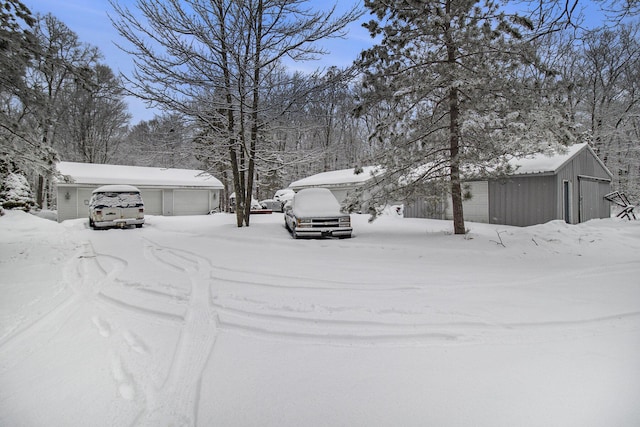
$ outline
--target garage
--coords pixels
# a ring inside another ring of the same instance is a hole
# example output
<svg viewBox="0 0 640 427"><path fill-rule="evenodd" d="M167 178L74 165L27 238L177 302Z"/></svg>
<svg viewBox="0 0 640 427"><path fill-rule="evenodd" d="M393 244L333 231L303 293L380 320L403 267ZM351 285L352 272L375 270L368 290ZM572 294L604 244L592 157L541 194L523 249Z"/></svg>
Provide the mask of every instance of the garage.
<svg viewBox="0 0 640 427"><path fill-rule="evenodd" d="M464 192L469 192L471 197L463 202L464 219L470 221L519 226L526 226L544 223L554 220L563 220L571 224L575 224L597 218L608 218L611 214L609 201L604 198L611 190L612 175L587 142L567 147L563 151L550 154L539 154L513 159L509 162L513 172L504 175L475 180L469 179L464 183ZM445 216L434 214L434 210L414 209L425 204L422 200L412 201L405 210L405 217L415 217L445 219L453 219L450 195L442 195L439 202L446 206Z"/></svg>
<svg viewBox="0 0 640 427"><path fill-rule="evenodd" d="M123 184L136 186L141 191L145 206L145 215L203 215L219 209L220 196L223 186L219 180L202 170L145 167L67 162L59 162L57 166L60 177L56 183L56 205L58 221L87 217L87 207L93 190L103 185Z"/></svg>

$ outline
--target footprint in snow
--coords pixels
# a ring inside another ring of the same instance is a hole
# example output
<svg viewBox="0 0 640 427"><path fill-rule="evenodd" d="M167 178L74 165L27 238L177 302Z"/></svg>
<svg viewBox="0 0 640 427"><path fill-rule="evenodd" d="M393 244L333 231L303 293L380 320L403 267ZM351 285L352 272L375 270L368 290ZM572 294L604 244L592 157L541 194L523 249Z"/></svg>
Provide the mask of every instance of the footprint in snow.
<svg viewBox="0 0 640 427"><path fill-rule="evenodd" d="M93 324L96 326L100 335L106 338L110 336L111 334L111 327L109 323L105 320L97 316L93 316L92 319Z"/></svg>
<svg viewBox="0 0 640 427"><path fill-rule="evenodd" d="M135 389L131 377L124 369L121 362L120 358L116 356L112 356L111 369L113 377L117 384L119 394L123 399L128 400L133 400L135 397Z"/></svg>
<svg viewBox="0 0 640 427"><path fill-rule="evenodd" d="M147 347L143 341L133 333L129 331L124 331L123 336L124 340L131 349L140 354L148 353Z"/></svg>

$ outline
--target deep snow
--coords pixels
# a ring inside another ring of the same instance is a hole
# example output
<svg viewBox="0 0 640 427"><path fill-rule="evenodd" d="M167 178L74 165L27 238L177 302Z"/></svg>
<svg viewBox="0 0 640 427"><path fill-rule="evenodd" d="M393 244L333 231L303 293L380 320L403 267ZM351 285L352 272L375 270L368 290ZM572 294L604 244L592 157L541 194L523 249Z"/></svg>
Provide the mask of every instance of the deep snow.
<svg viewBox="0 0 640 427"><path fill-rule="evenodd" d="M524 228L469 223L469 236L452 236L449 222L383 216L371 225L365 216L353 215L353 240L291 240L280 214L253 216L251 228L236 229L234 216L149 217L143 229L91 231L85 219L58 223L11 210L0 220L0 425L5 426L339 426L638 426L640 417L640 221L596 220L576 226L557 222Z"/></svg>

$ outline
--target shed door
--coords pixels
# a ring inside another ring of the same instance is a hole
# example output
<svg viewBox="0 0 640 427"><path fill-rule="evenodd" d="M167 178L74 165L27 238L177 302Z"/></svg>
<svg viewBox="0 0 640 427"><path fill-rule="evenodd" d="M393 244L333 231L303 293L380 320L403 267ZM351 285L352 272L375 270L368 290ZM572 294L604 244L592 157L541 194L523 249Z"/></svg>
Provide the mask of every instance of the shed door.
<svg viewBox="0 0 640 427"><path fill-rule="evenodd" d="M579 198L579 221L584 222L592 219L605 218L610 215L610 207L608 202L604 199L604 195L610 193L610 182L596 179L590 179L587 177L579 176Z"/></svg>
<svg viewBox="0 0 640 427"><path fill-rule="evenodd" d="M174 190L174 215L191 215L208 214L210 209L209 196L209 190Z"/></svg>

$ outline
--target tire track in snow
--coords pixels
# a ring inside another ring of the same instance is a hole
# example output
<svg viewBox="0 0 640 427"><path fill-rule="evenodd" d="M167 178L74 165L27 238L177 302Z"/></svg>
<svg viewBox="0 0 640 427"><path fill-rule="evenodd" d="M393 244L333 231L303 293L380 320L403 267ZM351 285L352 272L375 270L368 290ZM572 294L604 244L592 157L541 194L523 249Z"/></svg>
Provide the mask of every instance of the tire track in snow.
<svg viewBox="0 0 640 427"><path fill-rule="evenodd" d="M446 344L531 343L552 341L595 334L600 329L637 329L640 312L632 312L592 318L569 320L530 322L492 323L484 322L415 322L399 323L353 320L335 320L260 313L216 306L219 313L219 330L231 330L251 335L264 336L278 339L338 345L386 346L430 346L436 344Z"/></svg>
<svg viewBox="0 0 640 427"><path fill-rule="evenodd" d="M49 311L38 318L33 322L17 331L0 344L7 357L4 359L18 361L22 360L39 348L45 345L63 328L70 319L81 307L82 303L97 303L96 295L106 286L126 267L126 261L115 257L107 256L115 266L108 272L97 262L97 256L91 243L86 240L63 267L63 279L72 293ZM0 373L6 371L11 366L0 366ZM33 347L33 343L37 343L37 347Z"/></svg>
<svg viewBox="0 0 640 427"><path fill-rule="evenodd" d="M144 426L173 425L180 426L192 426L197 424L197 418L202 374L215 344L218 331L218 321L217 314L210 303L211 293L210 263L204 258L194 253L163 247L146 239L144 254L147 258L164 268L185 273L188 277L191 285L190 297L179 340L174 353L167 377L160 387L153 387L148 383L144 391L146 399L146 407L133 424Z"/></svg>

